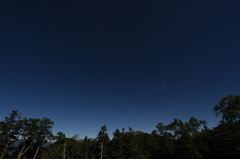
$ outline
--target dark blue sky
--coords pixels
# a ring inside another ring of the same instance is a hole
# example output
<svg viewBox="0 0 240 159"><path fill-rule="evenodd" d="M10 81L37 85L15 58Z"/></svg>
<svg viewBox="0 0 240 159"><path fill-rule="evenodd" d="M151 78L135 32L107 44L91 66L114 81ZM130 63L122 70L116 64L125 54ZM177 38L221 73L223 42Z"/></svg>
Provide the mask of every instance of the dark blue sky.
<svg viewBox="0 0 240 159"><path fill-rule="evenodd" d="M24 117L47 117L55 122L54 133L61 130L70 137L78 133L82 139L85 135L95 137L103 124L108 127L110 136L115 129L127 128L131 126L135 130L139 130L150 133L160 121L165 124L171 123L175 117L187 121L191 116L207 121L209 127L215 126L220 119L214 116L213 108L221 98L229 94L239 94L240 86L240 20L239 1L205 1L187 0L182 2L169 0L135 1L119 1L109 0L101 1L65 0L17 1L9 0L0 2L0 91L1 121L11 110L18 109Z"/></svg>

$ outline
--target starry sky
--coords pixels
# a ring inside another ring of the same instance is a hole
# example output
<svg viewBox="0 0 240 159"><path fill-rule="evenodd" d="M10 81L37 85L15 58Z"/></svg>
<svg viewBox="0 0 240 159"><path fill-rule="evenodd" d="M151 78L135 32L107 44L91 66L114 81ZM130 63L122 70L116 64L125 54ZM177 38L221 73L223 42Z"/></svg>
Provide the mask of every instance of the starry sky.
<svg viewBox="0 0 240 159"><path fill-rule="evenodd" d="M23 117L31 117L38 118L47 117L55 122L53 132L63 131L69 138L78 133L80 138L96 136L101 126L106 125L110 136L115 129L127 128L131 126L134 130L139 130L150 133L160 121L165 124L171 123L175 117L186 121L191 117L207 121L209 127L215 127L220 119L214 116L213 108L221 98L230 94L239 94L240 86L240 13L238 0L229 1L189 0L180 1L174 0L124 0L120 1L116 0L71 0L43 0L39 1L31 0L1 0L0 5L0 109L1 122L7 114L16 109L20 111Z"/></svg>

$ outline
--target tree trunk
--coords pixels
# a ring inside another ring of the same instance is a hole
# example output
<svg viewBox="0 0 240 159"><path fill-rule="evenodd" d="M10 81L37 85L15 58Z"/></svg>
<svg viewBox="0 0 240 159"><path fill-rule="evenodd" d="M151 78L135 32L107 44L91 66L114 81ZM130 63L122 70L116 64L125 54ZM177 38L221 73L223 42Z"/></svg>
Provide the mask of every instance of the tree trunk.
<svg viewBox="0 0 240 159"><path fill-rule="evenodd" d="M21 158L27 151L30 148L30 146L25 149L25 145L22 148L19 154L17 159L21 159ZM25 150L24 149L25 149Z"/></svg>
<svg viewBox="0 0 240 159"><path fill-rule="evenodd" d="M102 159L103 149L103 143L101 143L101 159Z"/></svg>
<svg viewBox="0 0 240 159"><path fill-rule="evenodd" d="M66 147L66 141L64 144L63 155L63 159L65 159L65 155Z"/></svg>
<svg viewBox="0 0 240 159"><path fill-rule="evenodd" d="M88 153L89 152L86 152L85 157L85 159L87 159Z"/></svg>
<svg viewBox="0 0 240 159"><path fill-rule="evenodd" d="M1 159L4 157L6 150L11 140L9 140L4 149L0 158Z"/></svg>
<svg viewBox="0 0 240 159"><path fill-rule="evenodd" d="M35 154L33 159L35 159L39 150L39 147L38 147Z"/></svg>

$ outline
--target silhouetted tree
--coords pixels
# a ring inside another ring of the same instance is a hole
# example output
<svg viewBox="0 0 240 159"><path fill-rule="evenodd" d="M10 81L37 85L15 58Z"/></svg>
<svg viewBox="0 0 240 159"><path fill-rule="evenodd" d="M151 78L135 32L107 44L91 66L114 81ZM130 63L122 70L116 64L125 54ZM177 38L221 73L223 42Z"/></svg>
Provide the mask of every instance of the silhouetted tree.
<svg viewBox="0 0 240 159"><path fill-rule="evenodd" d="M124 159L124 143L125 145L124 140L124 128L121 133L119 129L116 129L114 133L113 131L113 140L112 138L110 146L111 150L111 157L113 158L120 159Z"/></svg>
<svg viewBox="0 0 240 159"><path fill-rule="evenodd" d="M96 138L97 144L97 149L98 151L101 159L104 157L102 156L106 156L106 154L108 153L104 152L108 150L108 146L110 139L107 132L107 126L105 125L101 127L101 129L98 134Z"/></svg>
<svg viewBox="0 0 240 159"><path fill-rule="evenodd" d="M39 146L40 148L44 145L43 144L47 142L47 139L52 133L51 129L54 124L50 119L46 118L39 119L37 118L23 118L23 119L19 121L21 126L20 130L20 134L22 138L22 141L18 148L15 152L15 154L18 154L17 157L19 159L24 155L33 158L34 154L35 156L36 151L38 148Z"/></svg>
<svg viewBox="0 0 240 159"><path fill-rule="evenodd" d="M11 149L12 151L14 143L18 140L18 137L20 133L20 126L19 121L21 117L19 112L17 110L13 110L9 115L10 116L5 117L5 121L1 121L0 124L0 140L1 154L0 159L1 159L5 156L3 155L9 155Z"/></svg>
<svg viewBox="0 0 240 159"><path fill-rule="evenodd" d="M201 152L200 150L199 143L203 141L199 141L199 137L197 143L195 140L198 135L206 128L206 121L202 120L198 120L193 117L192 116L188 122L182 122L182 120L174 119L175 120L171 123L167 125L162 125L164 124L160 123L157 125L157 129L160 135L164 137L163 139L165 144L165 149L169 150L169 153L173 155L175 159L176 158L203 158L203 154L199 153Z"/></svg>
<svg viewBox="0 0 240 159"><path fill-rule="evenodd" d="M216 116L221 115L222 115L222 119L221 122L226 122L230 123L238 121L240 118L240 96L238 95L233 95L231 94L227 96L222 98L219 102L214 108L215 114Z"/></svg>

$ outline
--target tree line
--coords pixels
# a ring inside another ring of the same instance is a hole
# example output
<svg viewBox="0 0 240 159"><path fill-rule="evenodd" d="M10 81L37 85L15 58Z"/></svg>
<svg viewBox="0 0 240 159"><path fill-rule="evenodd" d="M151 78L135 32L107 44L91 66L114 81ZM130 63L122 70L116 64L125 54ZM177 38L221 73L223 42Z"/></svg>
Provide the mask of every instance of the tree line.
<svg viewBox="0 0 240 159"><path fill-rule="evenodd" d="M87 138L81 139L76 135L68 139L63 132L59 132L55 135L52 134L52 127L55 123L47 118L22 118L21 114L18 110L14 110L5 117L5 120L0 122L0 159L68 159L161 159L203 159L222 158L235 159L240 158L240 95L229 95L222 98L216 106L214 106L214 111L216 116L220 115L222 118L218 125L212 129L208 128L206 120L198 120L192 116L186 123L179 119L175 119L170 123L166 125L162 123L158 123L155 130L150 133L146 133L134 130L130 127L126 130L123 128L114 130L112 139L109 138L106 125L102 126L96 137L97 138Z"/></svg>

